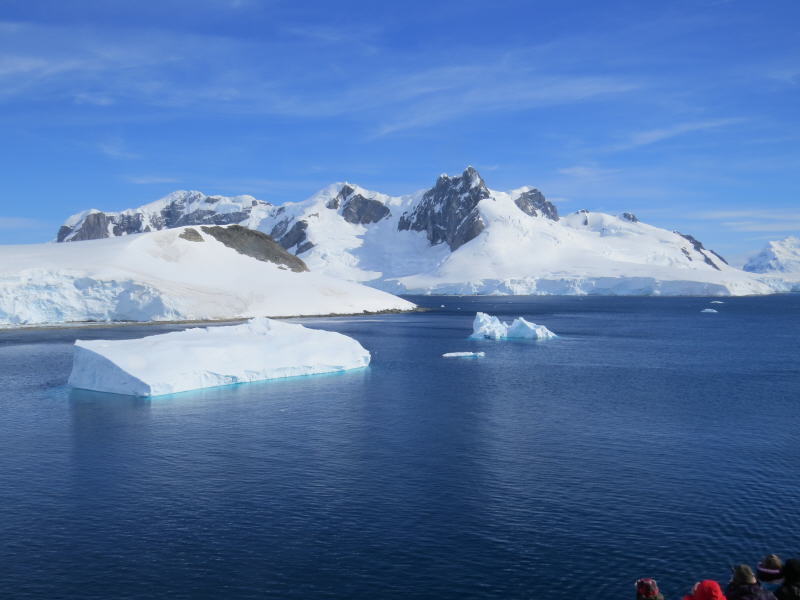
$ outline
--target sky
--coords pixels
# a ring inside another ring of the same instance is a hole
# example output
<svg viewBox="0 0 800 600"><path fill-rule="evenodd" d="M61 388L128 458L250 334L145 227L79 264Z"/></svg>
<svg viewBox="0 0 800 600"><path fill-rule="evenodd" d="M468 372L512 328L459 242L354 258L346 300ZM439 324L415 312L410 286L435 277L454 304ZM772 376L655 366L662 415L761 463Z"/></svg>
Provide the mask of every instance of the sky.
<svg viewBox="0 0 800 600"><path fill-rule="evenodd" d="M393 196L431 187L440 173L455 174L474 164L491 189L506 190L528 185L537 187L565 213L580 209L635 213L647 223L692 234L738 263L769 240L800 232L800 2L727 0L644 2L474 0L421 2L234 0L153 1L81 0L0 0L0 244L50 241L66 217L89 207L109 211L139 206L179 189L197 189L209 194L250 194L275 204L301 200L334 181L349 181Z"/></svg>

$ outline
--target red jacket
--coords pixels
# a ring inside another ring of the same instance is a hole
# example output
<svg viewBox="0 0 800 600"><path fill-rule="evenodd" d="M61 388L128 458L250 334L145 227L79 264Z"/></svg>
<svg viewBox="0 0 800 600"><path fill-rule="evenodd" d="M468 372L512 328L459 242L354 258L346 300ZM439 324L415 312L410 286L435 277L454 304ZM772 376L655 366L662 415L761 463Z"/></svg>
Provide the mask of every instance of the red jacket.
<svg viewBox="0 0 800 600"><path fill-rule="evenodd" d="M691 594L685 596L683 600L726 600L726 599L718 583L712 580L705 580L695 584Z"/></svg>

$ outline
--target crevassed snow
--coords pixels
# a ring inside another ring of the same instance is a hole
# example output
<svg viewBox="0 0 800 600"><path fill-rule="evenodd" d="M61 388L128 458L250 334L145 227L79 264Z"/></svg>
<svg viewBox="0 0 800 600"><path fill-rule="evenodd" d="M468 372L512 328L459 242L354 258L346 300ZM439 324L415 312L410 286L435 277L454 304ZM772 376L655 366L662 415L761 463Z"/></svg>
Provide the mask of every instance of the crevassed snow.
<svg viewBox="0 0 800 600"><path fill-rule="evenodd" d="M339 280L316 272L295 273L272 263L260 261L239 253L196 228L205 241L193 242L180 237L185 227L128 236L63 244L0 246L0 325L46 324L85 321L114 321L213 320L265 316L340 314L412 309L413 304L390 294L352 282Z"/></svg>
<svg viewBox="0 0 800 600"><path fill-rule="evenodd" d="M442 355L443 358L481 358L485 357L485 352L450 352Z"/></svg>
<svg viewBox="0 0 800 600"><path fill-rule="evenodd" d="M339 333L307 328L301 325L281 322L264 318L256 318L242 325L219 327L197 328L129 340L79 340L75 342L73 364L69 384L74 387L96 391L139 396L156 396L203 388L304 375L335 372L364 367L370 363L370 354L356 340Z"/></svg>
<svg viewBox="0 0 800 600"><path fill-rule="evenodd" d="M529 322L521 317L515 318L513 322L509 323L501 321L498 317L481 312L477 312L473 324L473 333L471 337L477 339L492 339L496 340L507 339L530 339L543 340L558 337L545 326Z"/></svg>

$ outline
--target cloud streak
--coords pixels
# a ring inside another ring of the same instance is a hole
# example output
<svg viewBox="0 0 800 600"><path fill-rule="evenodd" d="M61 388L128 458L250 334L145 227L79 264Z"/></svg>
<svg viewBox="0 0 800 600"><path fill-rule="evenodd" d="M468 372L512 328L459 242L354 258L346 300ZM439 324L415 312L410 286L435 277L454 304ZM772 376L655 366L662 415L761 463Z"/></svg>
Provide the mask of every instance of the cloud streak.
<svg viewBox="0 0 800 600"><path fill-rule="evenodd" d="M668 127L641 131L630 134L626 140L619 144L610 147L609 151L621 151L633 149L653 144L687 134L725 127L742 122L744 118L723 118L721 119L715 119L680 123Z"/></svg>

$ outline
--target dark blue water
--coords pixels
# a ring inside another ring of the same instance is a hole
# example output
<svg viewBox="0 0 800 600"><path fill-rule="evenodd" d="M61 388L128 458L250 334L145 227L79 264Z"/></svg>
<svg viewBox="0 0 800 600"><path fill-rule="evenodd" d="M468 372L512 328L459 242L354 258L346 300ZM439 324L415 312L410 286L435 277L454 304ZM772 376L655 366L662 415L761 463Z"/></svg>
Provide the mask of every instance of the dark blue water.
<svg viewBox="0 0 800 600"><path fill-rule="evenodd" d="M800 555L800 295L727 299L716 315L700 314L708 300L642 298L422 298L417 301L440 309L432 313L306 321L354 336L373 353L372 367L356 372L229 387L148 400L73 391L66 387L74 338L131 338L179 327L162 326L0 332L0 592L8 598L578 598L609 599L632 597L636 577L655 576L669 597L678 597L700 578L726 580L730 563L755 562L765 554ZM522 315L559 333L562 338L544 343L470 341L471 319L477 309L495 314ZM484 360L445 360L442 352L484 349Z"/></svg>

